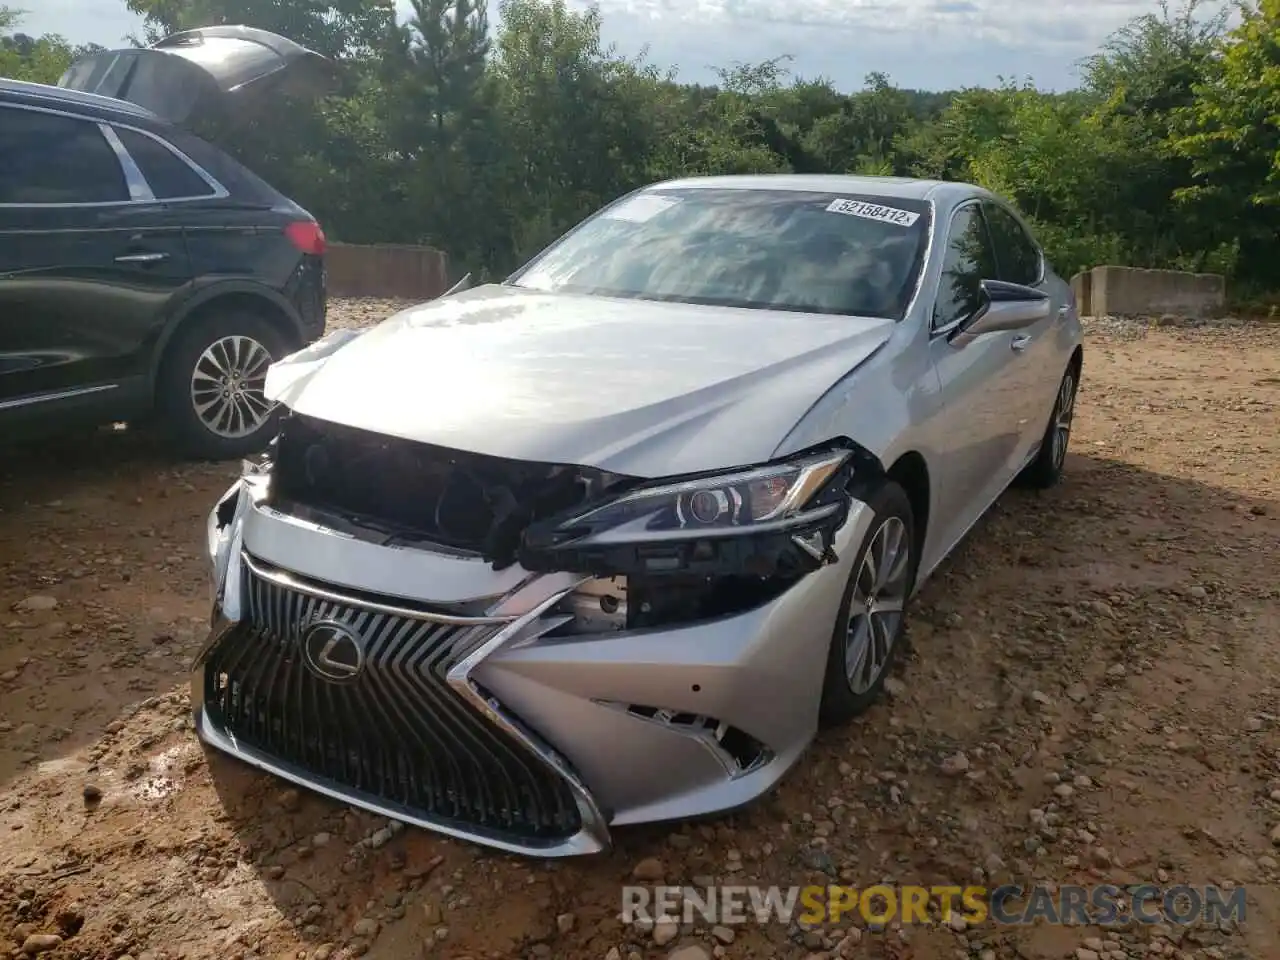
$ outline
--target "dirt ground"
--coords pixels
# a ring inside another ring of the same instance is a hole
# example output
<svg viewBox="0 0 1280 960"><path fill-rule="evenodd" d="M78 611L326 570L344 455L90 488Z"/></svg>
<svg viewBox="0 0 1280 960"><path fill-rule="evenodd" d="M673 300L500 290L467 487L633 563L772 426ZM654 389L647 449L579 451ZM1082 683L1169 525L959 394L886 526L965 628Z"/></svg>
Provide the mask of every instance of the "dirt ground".
<svg viewBox="0 0 1280 960"><path fill-rule="evenodd" d="M1101 323L1090 326L1077 425L1065 484L1046 494L1009 492L922 593L892 696L851 728L823 736L774 795L727 819L621 831L610 856L548 864L491 853L357 813L200 750L187 718L186 674L209 612L202 547L204 514L235 468L174 463L151 438L123 431L0 451L0 958L20 956L23 943L51 958L400 958L601 960L743 958L1170 958L1275 960L1280 951L1280 327L1177 329ZM716 932L695 925L659 947L652 932L620 923L620 885L639 870L672 883L955 883L1021 881L1244 885L1249 913L1243 925L1108 930L1054 926L819 930L750 925ZM335 303L336 322L355 325L380 313L382 304Z"/></svg>

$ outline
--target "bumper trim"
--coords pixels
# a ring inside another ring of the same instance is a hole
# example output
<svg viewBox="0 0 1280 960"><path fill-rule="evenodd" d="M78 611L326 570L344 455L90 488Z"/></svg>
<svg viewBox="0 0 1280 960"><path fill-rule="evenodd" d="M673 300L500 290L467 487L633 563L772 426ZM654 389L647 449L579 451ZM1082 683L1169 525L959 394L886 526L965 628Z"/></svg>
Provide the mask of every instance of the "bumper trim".
<svg viewBox="0 0 1280 960"><path fill-rule="evenodd" d="M242 553L243 563L254 576L283 588L321 600L355 606L372 611L413 620L457 626L476 626L508 624L517 620L516 615L494 616L462 616L422 610L406 606L391 605L353 596L319 586L309 581L298 579L286 571L266 567L251 557L247 551Z"/></svg>
<svg viewBox="0 0 1280 960"><path fill-rule="evenodd" d="M210 654L237 623L219 615L191 670L192 717L199 740L248 764L337 801L440 834L516 854L552 858L607 852L613 845L606 818L588 787L565 759L479 687L470 675L482 661L511 640L564 596L558 591L528 612L510 621L494 636L449 670L446 680L468 704L522 745L531 755L567 783L581 817L581 828L572 836L542 844L513 840L510 835L460 828L440 822L413 810L314 778L308 771L258 750L217 728L204 707L205 665Z"/></svg>

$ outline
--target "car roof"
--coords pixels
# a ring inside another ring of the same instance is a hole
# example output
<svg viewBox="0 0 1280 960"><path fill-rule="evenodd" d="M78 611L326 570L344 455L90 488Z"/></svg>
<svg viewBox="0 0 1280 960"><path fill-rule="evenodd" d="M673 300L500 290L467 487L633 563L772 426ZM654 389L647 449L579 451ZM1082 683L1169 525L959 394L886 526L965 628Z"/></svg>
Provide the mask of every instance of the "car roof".
<svg viewBox="0 0 1280 960"><path fill-rule="evenodd" d="M652 185L648 189L686 189L709 188L753 190L786 190L837 193L844 192L895 199L944 200L956 201L962 198L988 195L983 189L967 183L900 177L817 174L762 174L695 177L667 181Z"/></svg>
<svg viewBox="0 0 1280 960"><path fill-rule="evenodd" d="M0 100L53 108L72 108L97 114L101 116L112 115L116 118L125 118L150 121L158 123L163 121L151 111L126 101L51 85L0 78Z"/></svg>

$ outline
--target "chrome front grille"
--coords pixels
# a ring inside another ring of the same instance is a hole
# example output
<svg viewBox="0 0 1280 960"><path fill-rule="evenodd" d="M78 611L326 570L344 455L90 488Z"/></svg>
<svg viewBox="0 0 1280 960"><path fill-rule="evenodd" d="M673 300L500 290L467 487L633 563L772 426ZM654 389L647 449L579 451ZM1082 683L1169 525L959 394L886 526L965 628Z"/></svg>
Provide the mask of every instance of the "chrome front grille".
<svg viewBox="0 0 1280 960"><path fill-rule="evenodd" d="M401 808L423 821L462 832L538 845L557 843L578 833L583 820L569 782L518 741L471 706L446 680L449 670L503 627L500 623L439 622L430 611L405 610L403 604L385 598L336 596L326 587L282 580L255 563L244 564L244 616L206 655L203 678L204 708L209 721L225 736L301 773L307 781L380 808ZM304 634L316 623L340 624L359 638L364 660L357 674L337 681L316 675L303 652Z"/></svg>

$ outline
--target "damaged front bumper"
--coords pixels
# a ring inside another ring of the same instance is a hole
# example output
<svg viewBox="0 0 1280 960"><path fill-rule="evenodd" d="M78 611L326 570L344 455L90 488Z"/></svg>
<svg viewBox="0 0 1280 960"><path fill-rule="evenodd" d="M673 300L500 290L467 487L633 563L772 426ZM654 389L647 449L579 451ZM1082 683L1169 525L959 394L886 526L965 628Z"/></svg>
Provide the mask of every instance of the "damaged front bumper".
<svg viewBox="0 0 1280 960"><path fill-rule="evenodd" d="M384 534L276 508L268 498L269 476L247 476L230 491L210 517L209 542L215 582L215 618L210 637L197 660L192 684L196 729L204 741L245 761L345 802L445 834L524 854L563 856L604 850L614 825L688 817L738 807L773 787L814 735L828 648L853 557L873 518L859 500L843 495L837 529L826 532L817 556L766 594L733 596L709 607L703 590L692 604L670 602L698 578L695 572L664 580L640 569L628 579L598 575L609 571L535 571L517 563L501 567L464 551L398 543ZM337 645L350 640L361 648L345 662Z"/></svg>

